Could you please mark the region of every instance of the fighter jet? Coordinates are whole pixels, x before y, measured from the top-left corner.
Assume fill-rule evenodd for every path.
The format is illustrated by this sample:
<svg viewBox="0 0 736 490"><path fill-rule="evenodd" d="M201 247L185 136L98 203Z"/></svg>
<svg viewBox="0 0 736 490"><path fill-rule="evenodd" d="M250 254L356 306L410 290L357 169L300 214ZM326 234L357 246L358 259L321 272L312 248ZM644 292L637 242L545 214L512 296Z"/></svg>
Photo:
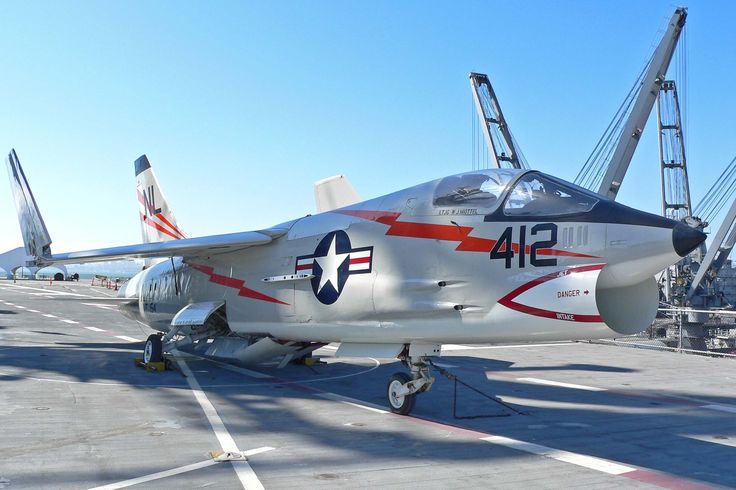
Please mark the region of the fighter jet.
<svg viewBox="0 0 736 490"><path fill-rule="evenodd" d="M146 362L161 360L162 353L185 345L209 355L255 363L281 356L284 362L304 356L327 343L340 343L336 356L400 359L410 372L398 372L388 380L386 394L390 410L405 415L413 409L417 394L428 391L434 381L429 370L430 357L441 355L441 345L610 338L642 331L655 319L659 293L653 275L684 257L707 238L703 233L676 221L633 209L550 175L534 170L490 169L452 175L361 202L345 178L323 181L316 191L321 212L261 230L187 239L179 229L144 156L136 161L144 243L133 245L53 255L51 241L14 150L7 160L27 253L40 265L87 262L126 258L158 259L130 280L119 293L127 300L121 309L126 315L157 331L147 339L144 354Z"/></svg>

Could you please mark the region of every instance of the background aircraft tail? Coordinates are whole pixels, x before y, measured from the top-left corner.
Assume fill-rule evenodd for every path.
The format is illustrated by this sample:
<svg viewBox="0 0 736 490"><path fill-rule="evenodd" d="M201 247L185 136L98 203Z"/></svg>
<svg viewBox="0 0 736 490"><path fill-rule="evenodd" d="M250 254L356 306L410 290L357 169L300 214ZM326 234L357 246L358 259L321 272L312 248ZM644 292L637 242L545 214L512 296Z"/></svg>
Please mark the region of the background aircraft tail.
<svg viewBox="0 0 736 490"><path fill-rule="evenodd" d="M174 215L170 208L146 155L143 155L135 161L136 183L141 222L142 238L144 243L161 242L186 238L185 234L179 228Z"/></svg>
<svg viewBox="0 0 736 490"><path fill-rule="evenodd" d="M11 187L13 193L25 248L26 254L35 257L47 256L51 254L50 246L52 242L17 156L16 151L12 148L6 160Z"/></svg>

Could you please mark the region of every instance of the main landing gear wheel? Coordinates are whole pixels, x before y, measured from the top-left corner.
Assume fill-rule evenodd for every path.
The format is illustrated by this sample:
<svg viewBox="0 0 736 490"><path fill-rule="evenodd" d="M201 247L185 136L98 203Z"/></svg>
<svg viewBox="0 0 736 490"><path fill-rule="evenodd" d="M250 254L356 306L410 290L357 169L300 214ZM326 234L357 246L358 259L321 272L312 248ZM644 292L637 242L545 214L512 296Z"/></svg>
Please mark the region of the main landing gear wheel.
<svg viewBox="0 0 736 490"><path fill-rule="evenodd" d="M414 407L416 399L416 393L401 395L399 394L406 383L412 381L412 378L406 373L399 372L392 375L387 386L387 398L391 412L398 414L405 415L409 414Z"/></svg>
<svg viewBox="0 0 736 490"><path fill-rule="evenodd" d="M145 344L143 357L144 363L159 362L163 361L163 348L162 341L160 336L156 334L153 334L148 337Z"/></svg>

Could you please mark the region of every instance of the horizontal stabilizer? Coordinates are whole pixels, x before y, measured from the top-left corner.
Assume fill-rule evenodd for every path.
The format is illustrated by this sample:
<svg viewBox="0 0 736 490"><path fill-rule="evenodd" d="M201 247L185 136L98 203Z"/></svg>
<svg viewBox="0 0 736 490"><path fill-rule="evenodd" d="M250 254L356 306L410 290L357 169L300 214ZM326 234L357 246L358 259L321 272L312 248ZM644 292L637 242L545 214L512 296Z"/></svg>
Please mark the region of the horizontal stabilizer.
<svg viewBox="0 0 736 490"><path fill-rule="evenodd" d="M361 199L348 179L343 175L338 175L316 182L314 185L316 207L318 213L325 212L344 207L360 202Z"/></svg>
<svg viewBox="0 0 736 490"><path fill-rule="evenodd" d="M40 256L50 254L51 240L17 156L16 151L12 148L6 160L11 185L26 253L31 256Z"/></svg>

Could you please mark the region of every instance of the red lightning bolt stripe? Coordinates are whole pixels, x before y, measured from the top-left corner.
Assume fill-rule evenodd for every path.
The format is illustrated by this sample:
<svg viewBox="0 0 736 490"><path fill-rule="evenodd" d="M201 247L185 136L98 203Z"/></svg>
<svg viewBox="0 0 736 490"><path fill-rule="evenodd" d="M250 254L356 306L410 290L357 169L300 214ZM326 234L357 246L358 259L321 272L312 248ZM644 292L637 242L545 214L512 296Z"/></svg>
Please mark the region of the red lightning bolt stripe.
<svg viewBox="0 0 736 490"><path fill-rule="evenodd" d="M269 302L288 306L289 304L275 298L271 297L252 289L245 287L245 280L234 278L215 273L213 267L194 263L188 263L188 265L195 269L208 275L210 282L230 288L237 289L239 296L241 296L257 300Z"/></svg>
<svg viewBox="0 0 736 490"><path fill-rule="evenodd" d="M490 252L496 244L497 240L469 236L474 227L397 221L401 213L359 210L336 210L334 212L377 222L389 226L386 235L460 242L455 250L467 252ZM599 258L595 256L555 249L538 249L537 255L548 255L585 258ZM519 253L520 244L515 243L511 245L514 252ZM526 254L531 254L531 247L527 245L524 250Z"/></svg>

